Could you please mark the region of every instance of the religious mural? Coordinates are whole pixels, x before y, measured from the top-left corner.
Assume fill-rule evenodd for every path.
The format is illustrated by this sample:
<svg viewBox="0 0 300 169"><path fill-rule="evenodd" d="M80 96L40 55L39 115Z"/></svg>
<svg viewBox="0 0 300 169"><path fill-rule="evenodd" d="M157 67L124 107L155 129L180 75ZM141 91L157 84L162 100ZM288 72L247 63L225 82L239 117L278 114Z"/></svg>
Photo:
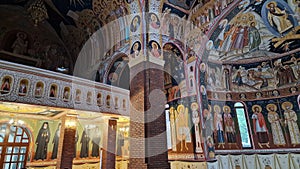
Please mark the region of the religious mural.
<svg viewBox="0 0 300 169"><path fill-rule="evenodd" d="M133 17L132 21L130 25L130 31L132 32L136 32L138 29L139 27L140 29L141 19L139 15L135 15L137 16Z"/></svg>
<svg viewBox="0 0 300 169"><path fill-rule="evenodd" d="M1 103L1 111L8 109L13 109L16 105L20 106L19 112L15 113L21 115L26 114L27 117L19 116L16 121L11 115L8 116L2 113L1 120L0 142L2 145L2 153L5 153L5 162L4 166L11 166L8 168L19 168L25 167L34 168L42 166L40 165L46 166L42 168L56 168L56 164L61 157L61 139L63 136L63 130L68 130L68 121L64 125L60 119L45 120L45 116L38 115L37 112L45 110L45 107L42 107L30 105L23 105L18 103L14 104L8 104ZM90 125L91 119L86 120L75 120L76 127L71 129L76 129L74 144L74 157L73 162L76 167L81 166L84 164L89 167L93 167L96 162L99 166L102 146L105 139L103 140L107 128L106 121L100 121L94 122ZM123 138L122 153L120 156L128 156L124 159L128 158L129 147L128 138L128 130L129 132L128 123L124 120L121 121L123 126L117 134L125 134ZM3 144L8 144L4 146L5 150L3 148ZM14 161L9 164L9 163L12 159ZM122 139L120 136L120 141L121 143ZM33 116L27 116L31 114Z"/></svg>
<svg viewBox="0 0 300 169"><path fill-rule="evenodd" d="M34 96L37 98L43 97L42 96L44 92L44 83L40 81L35 84L34 92Z"/></svg>
<svg viewBox="0 0 300 169"><path fill-rule="evenodd" d="M77 128L75 138L75 151L76 153L74 158L78 159L79 158L99 158L100 156L100 151L102 144L104 126L98 125L85 125Z"/></svg>
<svg viewBox="0 0 300 169"><path fill-rule="evenodd" d="M241 132L239 127L238 116L234 110L234 105L231 104L227 102L225 103L213 101L211 101L211 102L208 106L208 107L203 110L204 129L204 134L203 136L208 139L214 144L216 149L240 149L242 146L240 142L242 138L241 136L240 138L240 132Z"/></svg>
<svg viewBox="0 0 300 169"><path fill-rule="evenodd" d="M159 29L160 27L160 21L157 15L158 14L153 13L149 13L149 17L148 21L151 28L155 29Z"/></svg>
<svg viewBox="0 0 300 169"><path fill-rule="evenodd" d="M298 47L293 44L297 42L297 38L291 38L292 36L297 35L298 25L297 12L291 8L293 2L277 1L263 1L259 3L246 3L239 8L237 8L231 13L237 13L234 15L229 15L220 22L218 27L212 37L214 44L211 53L211 59L216 60L228 61L237 60L244 58L254 58L258 56L254 54L260 54L264 52L279 53L283 53L298 48Z"/></svg>
<svg viewBox="0 0 300 169"><path fill-rule="evenodd" d="M299 19L297 7L294 7L295 2L289 1L269 1L251 2L240 3L238 7L233 9L226 17L221 18L206 45L206 51L203 56L203 60L208 59L208 71L206 77L207 83L212 84L207 87L209 91L232 91L249 92L265 90L270 90L287 87L297 84L299 78L298 76L299 72L298 67L299 54L296 49L299 48L297 37L299 33L298 31L299 27L298 25Z"/></svg>
<svg viewBox="0 0 300 169"><path fill-rule="evenodd" d="M143 56L142 53L141 49L142 49L140 41L135 41L132 46L130 52L130 59L132 59L139 58Z"/></svg>
<svg viewBox="0 0 300 169"><path fill-rule="evenodd" d="M158 44L159 43L153 40L152 39L149 43L149 53L150 57L158 58L162 59L162 51L160 45Z"/></svg>
<svg viewBox="0 0 300 169"><path fill-rule="evenodd" d="M61 124L60 122L57 126L57 129L55 131L54 136L52 140L53 147L52 152L51 159L55 159L57 158L58 148L60 137L61 128Z"/></svg>
<svg viewBox="0 0 300 169"><path fill-rule="evenodd" d="M182 97L187 96L186 81L185 76L184 63L183 56L180 50L176 45L172 44L166 44L164 47L164 60L166 61L165 66L164 81L166 93L167 100L169 101Z"/></svg>
<svg viewBox="0 0 300 169"><path fill-rule="evenodd" d="M248 63L240 64L233 63L222 65L211 63L208 64L208 71L206 77L206 81L212 85L207 86L209 90L224 91L249 91L272 90L278 88L288 87L297 84L299 78L298 53L289 55L276 59L271 59L263 61L256 61L252 63ZM222 78L215 78L220 77Z"/></svg>
<svg viewBox="0 0 300 169"><path fill-rule="evenodd" d="M58 147L61 134L61 123L56 121L45 121L41 123L40 130L37 130L37 134L35 138L35 145L33 160L40 161L38 160L43 160L47 161L57 159ZM102 126L91 125L87 125L82 128L77 126L75 137L74 158L78 159L79 158L99 158L100 154L100 150L102 143L101 139L102 139L103 130Z"/></svg>
<svg viewBox="0 0 300 169"><path fill-rule="evenodd" d="M36 32L20 28L11 30L11 25L2 27L0 33L2 54L16 57L18 62L64 73L73 74L73 65L82 47L88 39L92 38L93 50L103 46L108 52L103 54L98 51L92 53L95 57L90 59L89 63L99 63L92 74L95 81L121 87L119 82L130 81L121 73L128 70L126 65L130 59L143 57L142 51L145 44L149 50L149 56L165 60L164 87L169 106L169 114L171 153L205 154L208 160L218 159L222 168L246 166L250 168L256 163L263 167L274 167L276 158L288 158L296 165L297 154L292 154L294 158L275 155L262 156L258 161L256 155L238 156L217 156L214 150L229 150L282 148L299 148L300 141L299 126L299 103L295 103L297 90L300 76L299 61L299 2L290 0L231 1L233 0L193 1L166 0L162 7L161 16L152 11L145 17L151 30L158 31L170 42L163 45L161 37L152 35L146 44L140 36L132 37L128 45L129 35L139 34L142 28L143 16L135 13L129 20L121 18L130 13L129 8L136 13L144 1L106 1L94 0L90 2L74 1L70 9L56 9L57 1L49 5L50 1L32 1L28 3L29 23L22 23L26 26L32 24L37 28L54 13L60 16L64 22L52 23L56 30L45 30L51 35L55 32L53 37L59 36L60 40L33 36ZM91 104L94 96L99 106L120 108L121 105L117 97L98 92L95 97L90 91L84 97L80 89L72 89L68 86L61 88L55 83L48 86L41 82L37 82L32 89L29 79L22 79L15 81L11 76L2 76L0 95L10 94L13 83L18 83L17 91L19 96L26 96L30 90L34 90L34 97L39 98L45 95L51 99L62 98L64 102L69 102L72 96L77 104L83 102ZM40 121L36 127L35 144L32 157L34 161L56 160L61 126L60 122ZM75 159L98 158L103 138L101 126L86 125L77 128L75 138ZM127 129L120 129L117 138L117 155L129 156L128 147ZM105 30L102 36L113 35L113 40L103 42L92 36L100 27L112 21L114 26L111 30ZM110 57L123 46L130 56L126 57ZM282 89L288 89L290 93L287 98L280 98ZM264 99L265 91L271 91L275 99ZM227 101L217 101L220 96L216 92L223 92ZM255 93L255 101L247 101L250 92ZM41 17L37 18L35 7L42 10ZM185 25L184 19L188 19L193 23ZM200 98L187 97L198 93ZM122 108L127 109L124 102L122 99ZM200 62L198 67L194 65L196 60ZM177 41L184 39L184 45ZM179 166L189 166L185 164L175 164ZM200 53L202 61L197 59ZM238 96L240 100L233 100Z"/></svg>
<svg viewBox="0 0 300 169"><path fill-rule="evenodd" d="M213 138L214 144L216 149L238 149L250 147L254 144L256 149L282 148L287 147L291 148L299 146L299 123L298 119L299 115L299 108L296 95L290 97L273 99L250 101L246 101L244 105L238 102L209 100L208 108L204 108L203 113L203 123L205 127L203 130L203 136ZM243 125L247 125L245 129ZM249 145L246 145L248 141Z"/></svg>
<svg viewBox="0 0 300 169"><path fill-rule="evenodd" d="M170 143L169 148L174 153L193 153L200 154L199 158L204 157L200 155L204 152L202 137L202 123L200 122L201 116L199 109L199 106L194 97L185 97L187 98L175 100L168 103L170 107L169 106L168 113L167 124L170 128L169 133L170 138L168 138Z"/></svg>
<svg viewBox="0 0 300 169"><path fill-rule="evenodd" d="M48 143L50 142L50 138L51 134L50 131L49 124L48 122L44 122L41 127L36 138L35 145L36 143L36 147L34 159L37 160L43 160L47 159L48 149Z"/></svg>
<svg viewBox="0 0 300 169"><path fill-rule="evenodd" d="M108 69L109 71L107 75L106 73L106 78L104 82L111 85L116 86L127 89L129 89L129 69L127 63L129 62L129 58L125 55L123 55L116 57L116 60L109 65ZM131 56L130 54L130 58L134 58L141 57L141 46L140 42L136 41L132 48L134 48L132 52L133 52ZM102 75L99 74L99 76L104 76L104 74Z"/></svg>
<svg viewBox="0 0 300 169"><path fill-rule="evenodd" d="M117 134L116 147L116 153L117 157L118 157L124 160L129 158L129 127L127 123L120 123L118 126Z"/></svg>
<svg viewBox="0 0 300 169"><path fill-rule="evenodd" d="M160 17L161 19L161 23L160 34L167 37L171 40L175 40L176 39L182 41L185 37L184 38L185 33L185 29L188 28L184 26L186 21L184 20L186 19L184 13L183 16L174 14L172 11L173 8L165 6Z"/></svg>
<svg viewBox="0 0 300 169"><path fill-rule="evenodd" d="M11 88L13 84L13 78L10 76L6 76L2 77L1 83L1 87L0 92L2 94L8 94L11 90Z"/></svg>

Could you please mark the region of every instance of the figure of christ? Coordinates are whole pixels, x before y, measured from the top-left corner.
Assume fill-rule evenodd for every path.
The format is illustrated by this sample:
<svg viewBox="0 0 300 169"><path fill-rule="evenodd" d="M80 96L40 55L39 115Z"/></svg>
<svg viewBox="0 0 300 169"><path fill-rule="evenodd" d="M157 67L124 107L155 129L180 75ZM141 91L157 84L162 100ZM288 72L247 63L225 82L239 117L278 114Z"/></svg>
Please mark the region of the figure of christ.
<svg viewBox="0 0 300 169"><path fill-rule="evenodd" d="M282 34L292 28L293 28L293 24L291 22L288 17L289 14L284 10L282 10L278 7L276 2L274 1L272 1L267 4L268 13L267 14L268 20L270 24L272 27L276 27L277 31L281 34Z"/></svg>

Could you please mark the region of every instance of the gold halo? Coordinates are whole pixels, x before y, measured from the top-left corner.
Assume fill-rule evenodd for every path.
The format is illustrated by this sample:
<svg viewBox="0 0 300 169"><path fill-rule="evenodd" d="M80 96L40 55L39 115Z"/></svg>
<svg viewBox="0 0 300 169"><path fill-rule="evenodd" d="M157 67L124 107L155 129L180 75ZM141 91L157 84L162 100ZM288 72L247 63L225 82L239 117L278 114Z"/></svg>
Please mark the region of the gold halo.
<svg viewBox="0 0 300 169"><path fill-rule="evenodd" d="M283 102L282 105L281 105L283 110L286 110L286 106L287 108L289 106L291 110L293 107L293 106L291 102L285 101L287 102Z"/></svg>
<svg viewBox="0 0 300 169"><path fill-rule="evenodd" d="M255 112L255 108L258 107L260 112L262 111L262 110L261 106L257 105L253 105L252 107L252 111Z"/></svg>
<svg viewBox="0 0 300 169"><path fill-rule="evenodd" d="M223 112L227 113L226 112L225 110L226 110L227 107L229 111L227 112L230 113L231 111L231 110L229 106L225 105L224 107L223 105Z"/></svg>
<svg viewBox="0 0 300 169"><path fill-rule="evenodd" d="M191 104L191 109L193 110L194 105L196 107L195 110L197 110L199 106L197 106L199 105L195 102Z"/></svg>
<svg viewBox="0 0 300 169"><path fill-rule="evenodd" d="M177 106L177 108L178 114L180 111L181 108L184 112L184 106L181 104Z"/></svg>
<svg viewBox="0 0 300 169"><path fill-rule="evenodd" d="M277 106L274 104L268 104L266 107L266 108L269 112L270 110L271 112L270 107L274 106L272 107L274 107L274 111L277 111Z"/></svg>
<svg viewBox="0 0 300 169"><path fill-rule="evenodd" d="M252 26L250 25L253 23L254 23L254 27L255 25L256 27L257 23L256 21L250 21L252 22L248 22L248 25Z"/></svg>
<svg viewBox="0 0 300 169"><path fill-rule="evenodd" d="M211 112L212 112L212 108L211 105L208 105L208 111Z"/></svg>
<svg viewBox="0 0 300 169"><path fill-rule="evenodd" d="M267 9L270 9L270 5L273 4L275 5L273 6L277 6L277 3L274 1L269 2L266 6Z"/></svg>
<svg viewBox="0 0 300 169"><path fill-rule="evenodd" d="M250 13L247 13L249 21L251 21L250 18L254 18L253 19L254 22L255 18L254 14Z"/></svg>
<svg viewBox="0 0 300 169"><path fill-rule="evenodd" d="M219 105L214 105L214 112L219 113L221 112L221 109ZM218 112L217 110L218 108Z"/></svg>

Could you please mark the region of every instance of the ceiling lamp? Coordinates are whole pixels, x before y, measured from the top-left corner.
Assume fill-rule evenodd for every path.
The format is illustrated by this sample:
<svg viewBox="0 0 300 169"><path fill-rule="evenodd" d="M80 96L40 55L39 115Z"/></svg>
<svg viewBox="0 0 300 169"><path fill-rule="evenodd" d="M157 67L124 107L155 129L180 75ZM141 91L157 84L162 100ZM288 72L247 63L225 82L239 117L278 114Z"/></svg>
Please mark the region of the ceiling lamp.
<svg viewBox="0 0 300 169"><path fill-rule="evenodd" d="M34 24L35 26L39 25L37 24L45 20L46 19L48 19L48 15L46 7L44 3L44 0L37 0L35 1L31 4L30 4L28 9L27 10L29 13L32 20L33 18Z"/></svg>

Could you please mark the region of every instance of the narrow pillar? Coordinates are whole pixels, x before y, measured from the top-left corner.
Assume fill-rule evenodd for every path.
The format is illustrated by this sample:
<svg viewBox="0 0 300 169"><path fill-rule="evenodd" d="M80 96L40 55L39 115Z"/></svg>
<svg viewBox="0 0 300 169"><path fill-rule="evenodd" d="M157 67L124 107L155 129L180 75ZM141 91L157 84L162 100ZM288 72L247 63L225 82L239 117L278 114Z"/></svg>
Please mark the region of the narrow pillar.
<svg viewBox="0 0 300 169"><path fill-rule="evenodd" d="M145 135L144 112L144 106L145 90L145 86L144 86L146 82L144 68L144 64L143 62L130 68L130 120L129 143L130 143L129 150L129 169L146 169L147 167L145 160Z"/></svg>
<svg viewBox="0 0 300 169"><path fill-rule="evenodd" d="M109 119L108 121L108 125L107 134L103 141L105 141L105 143L103 143L102 154L102 169L115 169L116 159L116 134L117 124L117 120L113 119Z"/></svg>
<svg viewBox="0 0 300 169"><path fill-rule="evenodd" d="M74 153L75 136L76 132L76 122L77 120L75 116L70 116L66 115L62 120L60 137L59 148L58 147L57 163L56 168L61 169L72 169Z"/></svg>
<svg viewBox="0 0 300 169"><path fill-rule="evenodd" d="M166 125L164 109L165 105L165 96L163 92L164 86L164 75L163 66L149 62L143 62L131 67L130 72L131 79L130 94L131 105L130 114L130 157L129 168L134 169L138 168L141 169L145 168L150 169L166 169L170 168L168 161L167 146Z"/></svg>

